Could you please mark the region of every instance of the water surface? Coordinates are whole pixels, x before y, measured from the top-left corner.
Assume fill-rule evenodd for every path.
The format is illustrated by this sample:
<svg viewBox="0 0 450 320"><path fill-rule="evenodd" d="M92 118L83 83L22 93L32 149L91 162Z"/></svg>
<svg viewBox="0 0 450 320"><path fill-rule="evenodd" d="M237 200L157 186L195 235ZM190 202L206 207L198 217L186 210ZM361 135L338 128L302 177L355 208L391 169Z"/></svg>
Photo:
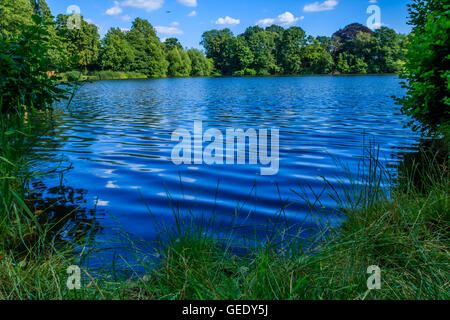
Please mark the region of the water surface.
<svg viewBox="0 0 450 320"><path fill-rule="evenodd" d="M342 167L336 165L336 158L354 169L363 154L364 145L371 138L380 146L381 158L387 166L394 167L403 152L413 149L419 138L404 126L408 119L401 115L391 96L404 94L396 76L367 76L362 77L292 77L270 78L213 78L110 81L101 81L82 85L69 108L62 106L55 108L53 129L40 142L35 151L39 158L55 165L60 161L64 165L71 164L72 168L64 174L64 184L69 185L75 190L84 190L85 207L101 209L105 214L99 218L102 225L109 226L118 222L124 230L146 240L153 240L156 236L154 221L173 223L173 208L185 215L216 217L217 224L229 222L239 213L238 223L263 226L283 209L283 214L289 221L314 226L316 222L310 216L306 203L292 191L311 186L310 195L323 189L323 176L331 181L344 172ZM215 127L225 133L226 128L280 128L280 170L275 176L260 176L260 165L174 165L171 160L171 152L176 143L171 141L171 133L177 129L193 130L194 120L203 120L204 130ZM59 175L47 175L43 182L49 187L60 184ZM329 221L339 221L340 217L332 210L323 213ZM323 205L333 207L333 201L325 199Z"/></svg>

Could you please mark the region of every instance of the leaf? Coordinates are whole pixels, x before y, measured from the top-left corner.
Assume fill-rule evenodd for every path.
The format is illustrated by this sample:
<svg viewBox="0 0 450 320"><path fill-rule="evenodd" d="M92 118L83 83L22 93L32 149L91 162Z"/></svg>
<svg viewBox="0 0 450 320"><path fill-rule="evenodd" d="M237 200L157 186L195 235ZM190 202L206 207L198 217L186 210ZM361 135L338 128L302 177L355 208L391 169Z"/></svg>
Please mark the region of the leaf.
<svg viewBox="0 0 450 320"><path fill-rule="evenodd" d="M0 155L0 160L1 160L11 165L11 166L15 166L15 165L5 158L1 156Z"/></svg>
<svg viewBox="0 0 450 320"><path fill-rule="evenodd" d="M306 275L306 276L299 280L293 290L291 294L291 296L295 293L306 280L309 276L310 275Z"/></svg>

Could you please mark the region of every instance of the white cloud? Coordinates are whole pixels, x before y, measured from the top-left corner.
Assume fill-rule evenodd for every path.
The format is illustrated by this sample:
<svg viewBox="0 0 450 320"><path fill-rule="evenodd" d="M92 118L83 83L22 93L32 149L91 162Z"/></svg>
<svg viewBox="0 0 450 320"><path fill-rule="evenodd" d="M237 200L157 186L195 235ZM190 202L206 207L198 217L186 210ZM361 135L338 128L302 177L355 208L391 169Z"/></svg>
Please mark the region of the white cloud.
<svg viewBox="0 0 450 320"><path fill-rule="evenodd" d="M281 14L276 18L268 18L260 20L256 23L257 25L262 26L264 27L269 26L274 24L282 26L290 26L294 24L298 21L304 19L304 16L299 17L295 17L292 13L288 12L284 12L286 13Z"/></svg>
<svg viewBox="0 0 450 320"><path fill-rule="evenodd" d="M161 8L164 3L164 0L124 0L120 3L122 7L129 7L143 9L149 12Z"/></svg>
<svg viewBox="0 0 450 320"><path fill-rule="evenodd" d="M378 3L377 2L377 0L369 0L369 3L374 4Z"/></svg>
<svg viewBox="0 0 450 320"><path fill-rule="evenodd" d="M190 17L194 17L197 16L197 12L195 10L193 11L187 15Z"/></svg>
<svg viewBox="0 0 450 320"><path fill-rule="evenodd" d="M126 22L130 22L132 19L133 18L129 15L125 15L121 17L121 20Z"/></svg>
<svg viewBox="0 0 450 320"><path fill-rule="evenodd" d="M122 9L120 6L120 3L117 1L114 2L114 7L108 9L105 13L108 15L112 16L121 14L123 10Z"/></svg>
<svg viewBox="0 0 450 320"><path fill-rule="evenodd" d="M177 2L185 6L192 7L196 7L197 5L197 0L177 0Z"/></svg>
<svg viewBox="0 0 450 320"><path fill-rule="evenodd" d="M317 12L333 10L338 4L338 1L336 0L327 0L321 3L317 2L305 5L303 10L306 12Z"/></svg>
<svg viewBox="0 0 450 320"><path fill-rule="evenodd" d="M231 17L227 16L224 18L219 18L216 22L215 20L215 24L225 26L235 26L241 23L239 19L235 19Z"/></svg>
<svg viewBox="0 0 450 320"><path fill-rule="evenodd" d="M175 21L176 22L172 22L171 25L173 27L177 27L181 24L180 23Z"/></svg>
<svg viewBox="0 0 450 320"><path fill-rule="evenodd" d="M182 35L183 33L183 31L176 27L172 26L168 27L169 26L155 26L155 30L156 30L158 34L165 35Z"/></svg>

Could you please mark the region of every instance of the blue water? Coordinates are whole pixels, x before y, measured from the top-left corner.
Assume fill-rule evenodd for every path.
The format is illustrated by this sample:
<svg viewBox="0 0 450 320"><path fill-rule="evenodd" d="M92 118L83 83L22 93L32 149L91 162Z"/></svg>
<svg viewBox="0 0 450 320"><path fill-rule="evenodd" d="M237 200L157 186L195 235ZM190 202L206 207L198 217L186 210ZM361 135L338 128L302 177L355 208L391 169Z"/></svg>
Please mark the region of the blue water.
<svg viewBox="0 0 450 320"><path fill-rule="evenodd" d="M337 159L354 171L368 140L374 139L380 148L380 157L385 165L393 170L402 153L413 149L420 138L405 126L408 120L394 103L392 96L400 96L404 93L396 76L386 76L323 77L237 78L213 78L110 81L101 81L82 85L69 107L62 105L55 108L52 128L34 150L40 161L51 167L72 165L63 175L63 184L81 192L85 208L98 208L98 221L105 229L100 234L109 234L112 226L120 224L120 228L141 239L152 240L156 239L155 221L172 223L174 208L184 216L216 216L217 226L234 220L236 224L262 226L281 213L291 223L297 222L314 227L316 220L312 219L305 201L294 192L306 191L310 196L324 189L323 177L333 181L343 174L343 168L335 163ZM271 176L261 176L260 165L175 165L171 160L171 152L176 143L170 140L172 132L177 129L193 130L194 120L202 120L204 128L216 128L223 132L229 127L263 129L280 128L280 166L278 174ZM336 205L325 196L322 205L326 220L338 223L342 217L331 209ZM60 175L48 174L41 178L47 187L60 185ZM244 228L236 234L249 232Z"/></svg>

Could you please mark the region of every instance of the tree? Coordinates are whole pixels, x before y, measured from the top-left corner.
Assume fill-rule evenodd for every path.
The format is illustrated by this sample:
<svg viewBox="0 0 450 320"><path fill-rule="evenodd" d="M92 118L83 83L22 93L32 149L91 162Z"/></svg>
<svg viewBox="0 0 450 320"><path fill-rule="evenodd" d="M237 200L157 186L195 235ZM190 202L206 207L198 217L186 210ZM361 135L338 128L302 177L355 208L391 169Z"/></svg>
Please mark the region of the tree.
<svg viewBox="0 0 450 320"><path fill-rule="evenodd" d="M133 66L135 57L134 51L130 44L128 43L127 38L125 33L118 28L111 28L102 40L102 49L100 63L101 67L105 70L122 71L132 71L131 68Z"/></svg>
<svg viewBox="0 0 450 320"><path fill-rule="evenodd" d="M179 50L180 52L182 67L182 68L181 72L182 76L190 76L192 68L191 65L191 61L189 56L186 51L182 48L183 49Z"/></svg>
<svg viewBox="0 0 450 320"><path fill-rule="evenodd" d="M373 34L373 31L365 26L361 24L357 23L353 23L353 24L348 25L344 28L339 30L335 33L334 33L332 37L337 39L342 43L340 44L344 44L348 41L351 41L356 39L357 35L362 32L364 33Z"/></svg>
<svg viewBox="0 0 450 320"><path fill-rule="evenodd" d="M308 44L304 47L302 55L302 69L304 73L321 74L325 74L330 73L333 69L334 64L333 59L331 55L321 44L318 39L314 39L313 37L308 37Z"/></svg>
<svg viewBox="0 0 450 320"><path fill-rule="evenodd" d="M239 72L242 74L247 74L252 71L247 70L252 64L254 60L254 56L252 52L248 46L246 41L244 37L239 36L239 37L233 39L232 44L232 48L233 56L232 60L233 72Z"/></svg>
<svg viewBox="0 0 450 320"><path fill-rule="evenodd" d="M450 39L450 5L440 1L428 1L416 0L409 6L411 23L414 27L407 53L406 72L403 76L405 80L404 86L407 90L406 96L397 100L402 106L402 111L419 123L413 125L413 129L419 129L423 131L433 132L449 126L450 107L450 52L449 47Z"/></svg>
<svg viewBox="0 0 450 320"><path fill-rule="evenodd" d="M44 22L53 19L50 9L47 4L45 0L29 0L32 8L33 8L34 14L35 14L43 18Z"/></svg>
<svg viewBox="0 0 450 320"><path fill-rule="evenodd" d="M401 37L392 29L385 27L381 27L374 32L374 36L377 41L376 48L376 68L375 72L390 73L394 73L402 71L402 67L404 64L404 55L402 46Z"/></svg>
<svg viewBox="0 0 450 320"><path fill-rule="evenodd" d="M267 31L257 26L255 27L251 27L246 30L242 36L247 41L248 47L253 55L253 61L250 66L251 68L255 70L257 74L262 75L274 74L279 71L277 66L277 62L275 57L276 47L275 38L277 34L275 32Z"/></svg>
<svg viewBox="0 0 450 320"><path fill-rule="evenodd" d="M204 55L203 52L197 49L189 49L187 52L191 61L191 76L210 76L212 72L213 67L213 63L212 60L208 60Z"/></svg>
<svg viewBox="0 0 450 320"><path fill-rule="evenodd" d="M92 69L96 67L98 62L100 51L100 38L96 24L88 24L81 16L81 21L80 28L68 28L67 25L70 15L63 15L61 14L57 16L56 23L57 28L65 37L68 41L63 49L65 53L70 56L76 56L78 60L79 69L80 68L87 72L88 68Z"/></svg>
<svg viewBox="0 0 450 320"><path fill-rule="evenodd" d="M213 59L215 66L216 70L223 74L231 74L232 68L231 69L230 58L232 57L231 50L231 42L234 36L230 29L225 29L221 30L214 30L208 31L203 34L201 43L205 49L207 58Z"/></svg>
<svg viewBox="0 0 450 320"><path fill-rule="evenodd" d="M18 37L23 27L32 25L32 20L31 18L34 13L34 9L31 5L30 0L0 0L0 36L7 37Z"/></svg>
<svg viewBox="0 0 450 320"><path fill-rule="evenodd" d="M174 77L178 77L189 76L191 73L191 61L188 54L182 49L178 49L177 47L174 47L168 51L166 58L168 62L168 76Z"/></svg>
<svg viewBox="0 0 450 320"><path fill-rule="evenodd" d="M183 76L182 75L183 66L182 63L181 56L177 48L176 47L171 49L170 49L167 54L168 68L168 76L175 77Z"/></svg>
<svg viewBox="0 0 450 320"><path fill-rule="evenodd" d="M302 48L306 46L306 35L303 29L299 27L292 27L285 30L283 34L283 38L281 42L281 50L280 55L281 61L281 68L285 74L300 74L302 70Z"/></svg>
<svg viewBox="0 0 450 320"><path fill-rule="evenodd" d="M146 20L136 18L133 22L131 30L127 33L127 40L133 49L135 58L132 65L131 70L143 73L150 77L165 77L167 72L168 64L163 51L162 45L152 25Z"/></svg>
<svg viewBox="0 0 450 320"><path fill-rule="evenodd" d="M60 43L54 39L48 31L44 23L43 18L37 15L31 15L33 24L20 27L22 30L18 36L10 38L0 37L0 71L2 75L0 79L0 94L1 98L0 109L0 114L11 112L21 112L31 107L38 109L44 109L48 107L56 100L67 98L68 90L59 83L58 73L65 72L70 70L69 60L62 61L57 65L53 67L57 73L49 77L48 73L53 62L50 51L55 50Z"/></svg>
<svg viewBox="0 0 450 320"><path fill-rule="evenodd" d="M172 49L175 48L179 49L183 49L183 47L177 38L169 38L165 40L164 44L164 48L165 52L167 52Z"/></svg>

